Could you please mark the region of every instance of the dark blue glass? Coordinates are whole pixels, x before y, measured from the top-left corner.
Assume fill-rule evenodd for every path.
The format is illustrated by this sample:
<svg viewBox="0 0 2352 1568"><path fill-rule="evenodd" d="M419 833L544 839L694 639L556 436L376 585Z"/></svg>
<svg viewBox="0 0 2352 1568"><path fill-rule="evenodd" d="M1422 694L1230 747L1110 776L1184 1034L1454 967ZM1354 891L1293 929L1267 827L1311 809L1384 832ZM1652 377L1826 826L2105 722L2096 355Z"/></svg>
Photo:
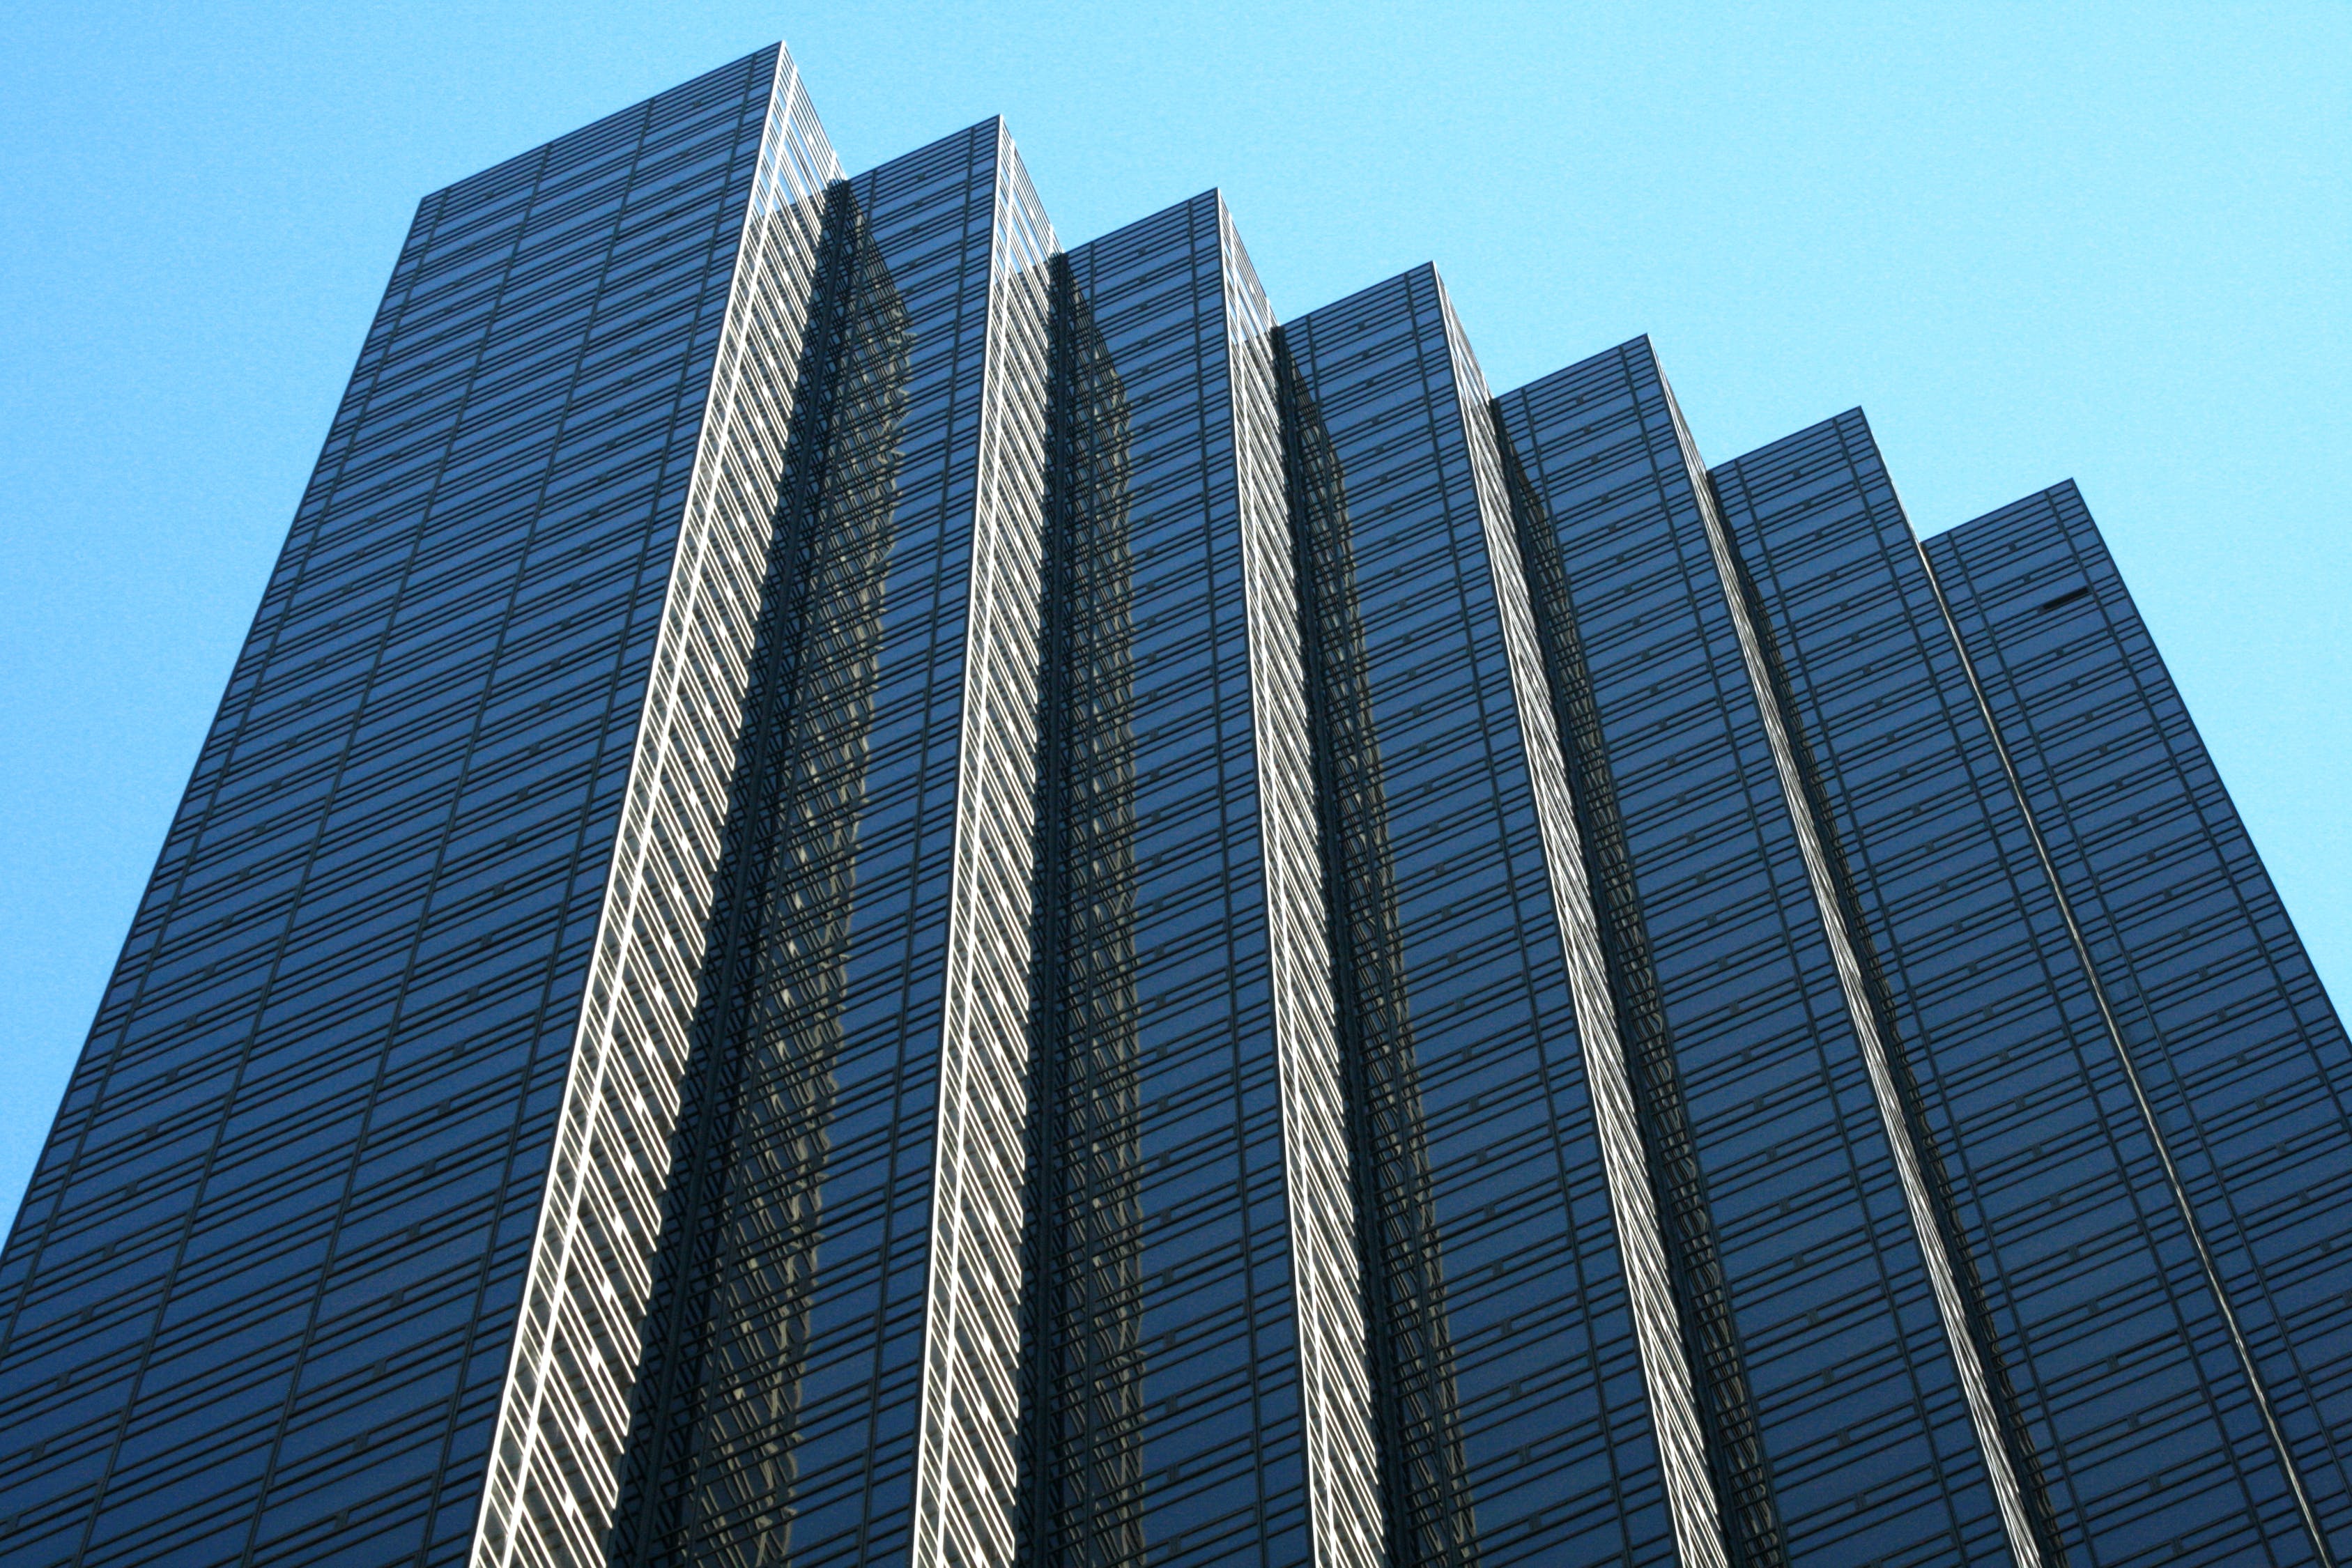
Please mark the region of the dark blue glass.
<svg viewBox="0 0 2352 1568"><path fill-rule="evenodd" d="M1044 1564L1308 1562L1304 1428L1294 1311L1242 537L1244 473L1235 433L1255 431L1274 473L1272 378L1236 363L1236 342L1265 354L1262 298L1213 192L1071 251L1057 306L1040 884L1025 1420L1023 1561ZM1279 491L1252 501L1279 510Z"/></svg>
<svg viewBox="0 0 2352 1568"><path fill-rule="evenodd" d="M2352 1244L2345 1196L2352 1179L2351 1077L2344 1032L2078 493L2065 483L1927 541L1925 549L2113 1022L2099 1030L2098 1049L2119 1071L2117 1037L2141 1084L2305 1494L2338 1562L2352 1552L2352 1500L2344 1436L2352 1418L2352 1307L2330 1262ZM2256 1441L2245 1500L2211 1487L2178 1531L2201 1553L2231 1539L2257 1510L2281 1560L2300 1560L2284 1479ZM2167 1417L2111 1404L2097 1413L2158 1431L2119 1490L2186 1459L2180 1433L2195 1417L2176 1404ZM2198 1360L2235 1431L2254 1425L2235 1347L2216 1344ZM2151 1359L2117 1344L2107 1319L2122 1315L2104 1269L2082 1331L2135 1369ZM2168 1224L2176 1206L2163 1171L2144 1173ZM2170 1481L2136 1507L2153 1510L2175 1489Z"/></svg>
<svg viewBox="0 0 2352 1568"><path fill-rule="evenodd" d="M1491 399L1434 269L1421 268L1279 327L1214 192L1064 253L998 121L845 178L785 54L772 47L428 197L420 207L0 1262L0 1557L28 1563L1127 1567L2296 1563L2352 1560L2352 1049L2072 486L1918 542L1857 412L1707 471L1644 340Z"/></svg>
<svg viewBox="0 0 2352 1568"><path fill-rule="evenodd" d="M1024 412L1005 403L1025 386L1030 439L1042 417L1043 363L1009 363L999 290L1011 290L1001 207L1034 200L1000 123L992 120L837 186L830 195L811 326L795 373L805 386L761 595L767 619L729 809L729 879L701 946L701 997L667 1195L613 1561L813 1563L904 1560L912 1534L934 1212L951 889L956 886L976 496L984 438L1019 445Z"/></svg>
<svg viewBox="0 0 2352 1568"><path fill-rule="evenodd" d="M1291 363L1295 501L1324 794L1327 896L1332 904L1343 1052L1354 1057L1358 1224L1363 1235L1391 1553L1409 1562L1661 1562L1674 1552L1504 641L1462 394L1475 368L1455 362L1436 274L1424 268L1286 324L1281 337Z"/></svg>
<svg viewBox="0 0 2352 1568"><path fill-rule="evenodd" d="M1997 1558L2002 1541L1871 1091L1700 511L1694 464L1647 342L1637 341L1506 396L1500 409L1545 524L1531 546L1557 549L1630 871L1719 1254L1729 1325L1763 1474L1743 1479L1738 1426L1718 1430L1718 1474L1757 1491L1742 1547L1759 1562L1928 1562Z"/></svg>
<svg viewBox="0 0 2352 1568"><path fill-rule="evenodd" d="M424 200L167 840L0 1267L5 1319L0 1504L10 1555L27 1562L213 1563L241 1558L458 1563L467 1553L544 1177L646 679L780 55L771 48Z"/></svg>

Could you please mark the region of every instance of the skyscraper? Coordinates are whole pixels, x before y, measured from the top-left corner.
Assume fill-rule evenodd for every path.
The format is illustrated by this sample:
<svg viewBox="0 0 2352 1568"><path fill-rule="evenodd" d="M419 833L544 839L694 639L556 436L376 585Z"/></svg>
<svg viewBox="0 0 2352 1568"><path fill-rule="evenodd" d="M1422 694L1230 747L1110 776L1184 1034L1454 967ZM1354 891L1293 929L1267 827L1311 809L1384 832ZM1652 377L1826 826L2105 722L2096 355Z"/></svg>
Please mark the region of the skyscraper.
<svg viewBox="0 0 2352 1568"><path fill-rule="evenodd" d="M848 177L782 48L769 48L424 200L0 1262L0 1560L12 1564L1391 1564L2336 1563L2352 1561L2352 1071L2346 1037L2073 487L1920 542L1855 412L1709 469L1643 340L1495 397L1433 268L1279 323L1214 193L1066 248L996 121Z"/></svg>

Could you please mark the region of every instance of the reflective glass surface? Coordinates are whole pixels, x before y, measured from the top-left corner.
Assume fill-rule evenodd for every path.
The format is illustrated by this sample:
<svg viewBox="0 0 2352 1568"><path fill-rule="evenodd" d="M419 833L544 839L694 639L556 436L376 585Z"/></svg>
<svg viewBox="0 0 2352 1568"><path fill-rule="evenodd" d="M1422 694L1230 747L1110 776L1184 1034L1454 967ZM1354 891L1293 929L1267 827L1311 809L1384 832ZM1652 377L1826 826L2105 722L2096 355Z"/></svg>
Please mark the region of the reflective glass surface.
<svg viewBox="0 0 2352 1568"><path fill-rule="evenodd" d="M1977 1255L1981 1333L1995 1344L2023 1445L2043 1479L2039 1503L2060 1543L2081 1551L2095 1520L2100 1557L2179 1541L2212 1563L2265 1549L2297 1561L2299 1524L2287 1500L2220 1321L2066 935L1916 547L1859 416L1847 415L1767 450L1780 484L1748 540L1748 555L1790 668L1790 679L1895 1027L1911 1056L1920 1104L1948 1177L1953 1217Z"/></svg>
<svg viewBox="0 0 2352 1568"><path fill-rule="evenodd" d="M1 1266L8 1457L0 1460L0 1520L16 1562L462 1561L469 1543L657 635L663 621L740 231L780 66L772 48L425 199L164 848Z"/></svg>
<svg viewBox="0 0 2352 1568"><path fill-rule="evenodd" d="M1070 252L1057 312L1038 983L1023 1561L1045 1564L1309 1562L1306 1437L1294 1296L1244 571L1240 438L1272 446L1273 382L1235 359L1267 353L1262 297L1213 192ZM1267 451L1254 471L1278 474L1278 455Z"/></svg>
<svg viewBox="0 0 2352 1568"><path fill-rule="evenodd" d="M1263 1568L2232 1563L2352 1561L2352 1049L2072 486L1917 542L1857 411L1707 471L1644 339L1492 399L1434 269L1422 267L1281 327L1213 191L1065 253L996 120L846 179L782 48L767 49L425 199L0 1260L0 1556L9 1563L894 1567L1252 1563Z"/></svg>
<svg viewBox="0 0 2352 1568"><path fill-rule="evenodd" d="M1631 873L1714 1231L1761 1469L1742 1454L1738 1404L1718 1394L1717 1474L1746 1494L1737 1545L1756 1561L1918 1562L1998 1557L2001 1541L1872 1094L1707 539L1689 455L1647 343L1636 342L1505 397L1504 419L1562 559L1566 605L1580 641Z"/></svg>
<svg viewBox="0 0 2352 1568"><path fill-rule="evenodd" d="M1509 671L1456 375L1436 275L1425 268L1286 324L1294 493L1344 1056L1354 1077L1355 1160L1386 1509L1394 1562L1666 1562L1673 1547Z"/></svg>
<svg viewBox="0 0 2352 1568"><path fill-rule="evenodd" d="M2337 1562L2352 1553L2344 1434L2352 1429L2352 1307L2331 1264L2347 1247L2346 1194L2352 1179L2346 1037L2078 493L2065 483L1927 541L1925 549L2136 1074L2139 1079L2307 1497ZM2183 1434L2198 1426L2189 1392L2149 1368L2150 1348L2115 1339L2124 1310L2102 1269L2097 1292L2077 1310L2084 1333L2150 1385L2106 1445L2151 1450L2116 1476L2148 1495L2110 1503L2213 1561L2259 1517L2279 1561L2302 1560L2281 1479L2256 1446L2236 1494L2213 1473L2201 1488ZM2228 1386L2243 1375L2208 1326L2198 1357L2240 1432L2254 1415ZM2061 1145L2035 1131L2045 1166ZM2080 1243L2055 1225L2049 1247ZM2067 1184L2052 1180L2042 1201L2065 1194Z"/></svg>
<svg viewBox="0 0 2352 1568"><path fill-rule="evenodd" d="M1010 1190L989 1218L1007 1241L1019 1234L1020 1105L977 1118L1013 1130L992 1173L983 1134L942 1133L942 1106L971 1106L975 1076L1025 1072L1025 1049L992 1065L971 985L1011 989L1013 1045L1023 1040L1034 750L1035 565L1041 520L1046 229L1000 123L991 121L861 176L833 193L809 370L823 390L791 480L770 574L765 645L741 762L723 913L710 929L684 1115L669 1154L665 1225L614 1552L622 1560L814 1563L905 1560L917 1534L918 1446L971 1427L1009 1451L1011 1401L987 1428L986 1393L958 1384L976 1364L1010 1388L1012 1351L926 1368L927 1351L986 1342L986 1314L1012 1322L1018 1281L976 1248L934 1267L933 1246L961 1239L938 1194ZM936 1461L931 1529L1002 1530L1010 1471L993 1492L948 1454ZM1018 895L992 929L963 923L992 910L981 876L996 875Z"/></svg>

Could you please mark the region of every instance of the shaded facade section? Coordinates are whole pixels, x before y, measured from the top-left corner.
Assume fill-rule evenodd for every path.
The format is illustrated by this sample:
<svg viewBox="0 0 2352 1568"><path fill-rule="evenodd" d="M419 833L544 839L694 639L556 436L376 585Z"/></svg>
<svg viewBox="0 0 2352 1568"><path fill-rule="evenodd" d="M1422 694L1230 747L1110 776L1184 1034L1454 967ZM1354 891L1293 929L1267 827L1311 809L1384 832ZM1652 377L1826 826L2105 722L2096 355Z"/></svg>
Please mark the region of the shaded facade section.
<svg viewBox="0 0 2352 1568"><path fill-rule="evenodd" d="M1138 1026L1133 540L1130 529L1133 415L1110 350L1066 258L1055 266L1049 401L1049 492L1038 818L1040 850L1035 920L1028 1210L1024 1219L1022 1560L1088 1563L1141 1561L1145 1542L1141 1049Z"/></svg>
<svg viewBox="0 0 2352 1568"><path fill-rule="evenodd" d="M747 705L692 1056L681 1084L678 1128L666 1189L666 1220L633 1397L635 1425L609 1559L614 1563L772 1561L789 1552L799 1468L793 1439L804 1391L809 1321L837 1082L847 936L867 778L880 626L909 366L907 314L845 183L830 192L814 307L794 376L803 392L764 591L756 682Z"/></svg>
<svg viewBox="0 0 2352 1568"><path fill-rule="evenodd" d="M765 518L701 507L694 496L748 208L790 208L794 170L829 158L818 138L793 169L762 169L762 140L796 81L772 48L425 198L202 754L1 1267L11 1439L1 1507L24 1561L149 1562L355 1554L450 1564L467 1556L555 1140L595 937L614 886L625 791L675 607L765 548ZM749 630L719 616L697 652L707 663L699 718L725 710ZM809 256L781 234L773 309L789 322ZM583 1410L592 1453L610 1401Z"/></svg>
<svg viewBox="0 0 2352 1568"><path fill-rule="evenodd" d="M2193 1560L2223 1560L2228 1542L2262 1535L2279 1562L2305 1560L2285 1472L2265 1450L2244 1369L2250 1361L2328 1556L2347 1559L2346 1302L2328 1268L2346 1246L2344 1189L2352 1175L2345 1114L2347 1058L2344 1033L2079 496L2065 483L1926 542L1924 552L2032 819L2033 876L2058 887L2072 942L2097 978L2098 1043L2109 1079L2134 1078L2110 1089L2141 1122L2143 1203L2170 1221L2185 1199L2205 1248L2182 1293L2218 1277L2235 1323L2201 1319L2191 1340L2195 1359L2116 1327L2147 1319L2099 1272L2063 1299L2063 1315L2142 1380L2131 1430L2100 1427L2102 1448L2132 1451L2134 1477L2115 1464L2111 1497L2139 1477L2160 1478L2158 1495L2107 1504ZM2229 1470L2200 1443L2210 1400L2245 1457ZM2064 1121L2017 1133L2043 1166L2068 1154ZM2084 1247L2074 1273L2090 1269L2096 1232L2050 1227L2057 1243ZM2160 1132L2165 1163L2147 1146L2146 1121Z"/></svg>
<svg viewBox="0 0 2352 1568"><path fill-rule="evenodd" d="M942 998L936 1184L926 1306L913 1557L918 1565L1007 1561L1014 1551L1021 1240L1024 1168L1035 798L1052 259L1059 247L1004 125L996 120L972 132L975 152L985 134L993 163L986 320L971 515L967 650L958 736L954 851ZM924 244L912 223L903 241L911 251Z"/></svg>
<svg viewBox="0 0 2352 1568"><path fill-rule="evenodd" d="M1848 414L1769 448L1781 484L1748 546L1782 648L1894 1027L1905 1044L1921 1116L1939 1152L1948 1220L1971 1262L1972 1321L2000 1376L2009 1436L2053 1553L2105 1563L2144 1552L2205 1561L2307 1561L2308 1546L2262 1415L2231 1354L2229 1324L2208 1284L2053 895L1922 561L1860 416Z"/></svg>
<svg viewBox="0 0 2352 1568"><path fill-rule="evenodd" d="M1537 815L1444 309L1434 273L1424 268L1283 327L1293 503L1343 1061L1351 1063L1350 1127L1390 1548L1393 1562L1670 1561L1675 1551Z"/></svg>
<svg viewBox="0 0 2352 1568"><path fill-rule="evenodd" d="M1618 1017L1673 1284L1677 1327L1690 1368L1727 1562L1739 1564L1784 1564L1787 1557L1712 1213L1627 829L1612 772L1601 693L1586 658L1568 573L1572 552L1579 593L1612 603L1633 585L1624 572L1629 511L1655 536L1673 528L1669 496L1690 500L1687 474L1663 409L1664 387L1643 341L1559 373L1496 403L1514 515L1528 574L1607 972L1612 1005ZM1687 566L1706 565L1693 507L1684 506L1679 542L1695 552ZM1556 495L1583 537L1564 539L1551 508ZM1595 536L1614 553L1603 572L1591 557ZM1685 592L1704 591L1710 573L1679 579ZM1656 619L1654 605L1633 608L1634 624ZM1622 714L1623 692L1612 686L1612 710ZM1737 702L1737 685L1717 695ZM1645 539L1653 553L1669 540Z"/></svg>
<svg viewBox="0 0 2352 1568"><path fill-rule="evenodd" d="M766 371L793 360L805 330L824 184L836 169L795 76L778 73L688 501L688 530L649 674L613 869L565 1093L473 1555L477 1564L580 1561L596 1552L609 1519L628 1421L629 1375L660 1218L658 1190L649 1184L669 1135L702 974L694 945L678 938L709 921L728 810L722 771L731 765L761 608L759 595L798 407L794 384Z"/></svg>
<svg viewBox="0 0 2352 1568"><path fill-rule="evenodd" d="M1298 680L1297 648L1267 648L1254 636L1245 528L1280 520L1267 311L1222 204L1213 192L1069 254L1057 302L1034 1073L1021 1561L1045 1564L1376 1562L1377 1542L1348 1543L1349 1521L1316 1516L1311 1412L1297 1320L1312 1309L1295 1282L1315 1219L1288 1191L1282 1006L1275 927L1313 888L1268 873L1265 822L1285 808L1264 783L1256 680ZM1370 1468L1359 1411L1355 1470Z"/></svg>
<svg viewBox="0 0 2352 1568"><path fill-rule="evenodd" d="M1999 1558L2001 1525L1985 1483L1849 1010L1710 532L1704 474L1646 344L1637 341L1503 398L1504 423L1560 561L1563 609L1576 631L1662 1022L1677 1068L1682 1110L1711 1215L1727 1323L1717 1318L1701 1230L1683 1202L1661 1202L1678 1221L1685 1334L1696 1334L1714 1472L1725 1498L1727 1547L1756 1561L1921 1562ZM1643 977L1620 915L1620 984L1638 1006ZM1652 1159L1671 1160L1672 1142L1653 1138ZM1656 1027L1635 1017L1629 1039Z"/></svg>
<svg viewBox="0 0 2352 1568"><path fill-rule="evenodd" d="M1026 1064L973 995L976 975L1018 1008L1025 989L1035 664L1036 552L1042 533L1045 230L1001 124L991 121L835 188L829 199L824 294L798 367L814 390L771 557L760 680L737 770L727 905L700 944L705 985L679 1133L667 1153L667 1213L635 1404L627 1493L611 1550L634 1562L906 1562L921 1522L964 1536L1005 1532L1012 1476L992 1477L975 1447L1010 1453L1012 1407L971 1378L968 1356L1011 1364L1013 1346L992 1352L992 1321L1010 1323L1018 1264L971 1247L974 1205L1010 1238L1018 1232L1019 1147L1007 1174L985 1129L1022 1123L1020 1104L989 1103ZM1009 921L998 889L975 886L979 858L1019 880Z"/></svg>
<svg viewBox="0 0 2352 1568"><path fill-rule="evenodd" d="M1386 803L1370 700L1370 667L1357 618L1353 563L1347 536L1346 485L1330 438L1286 349L1282 355L1291 499L1298 540L1300 594L1318 763L1318 802L1339 1024L1356 1247L1364 1279L1368 1369L1380 1454L1383 1530L1403 1560L1450 1563L1475 1558L1475 1525L1467 1488L1425 1121L1413 1058Z"/></svg>

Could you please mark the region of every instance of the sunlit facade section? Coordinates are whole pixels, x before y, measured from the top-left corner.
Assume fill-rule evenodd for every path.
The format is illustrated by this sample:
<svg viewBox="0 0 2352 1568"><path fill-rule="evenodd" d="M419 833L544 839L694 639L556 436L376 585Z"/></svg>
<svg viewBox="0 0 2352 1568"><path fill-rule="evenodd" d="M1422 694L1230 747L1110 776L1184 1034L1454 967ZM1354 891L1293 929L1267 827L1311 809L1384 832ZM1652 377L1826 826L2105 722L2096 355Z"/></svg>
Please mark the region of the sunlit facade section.
<svg viewBox="0 0 2352 1568"><path fill-rule="evenodd" d="M710 922L766 572L802 387L777 370L801 361L816 275L824 187L841 173L788 58L779 54L678 539L652 658L565 1089L472 1559L478 1568L578 1563L600 1551L616 1496L639 1323L646 1308L677 1112L677 1084L687 1059L705 956L693 934Z"/></svg>

